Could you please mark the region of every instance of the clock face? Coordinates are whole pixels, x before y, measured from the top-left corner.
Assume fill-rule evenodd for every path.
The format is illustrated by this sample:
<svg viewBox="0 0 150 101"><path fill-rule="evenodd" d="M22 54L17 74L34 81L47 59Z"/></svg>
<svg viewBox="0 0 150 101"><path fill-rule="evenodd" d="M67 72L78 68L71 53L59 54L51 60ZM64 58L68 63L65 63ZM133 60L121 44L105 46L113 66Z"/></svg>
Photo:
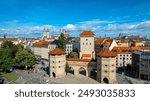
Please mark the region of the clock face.
<svg viewBox="0 0 150 101"><path fill-rule="evenodd" d="M85 40L88 41L88 39Z"/></svg>

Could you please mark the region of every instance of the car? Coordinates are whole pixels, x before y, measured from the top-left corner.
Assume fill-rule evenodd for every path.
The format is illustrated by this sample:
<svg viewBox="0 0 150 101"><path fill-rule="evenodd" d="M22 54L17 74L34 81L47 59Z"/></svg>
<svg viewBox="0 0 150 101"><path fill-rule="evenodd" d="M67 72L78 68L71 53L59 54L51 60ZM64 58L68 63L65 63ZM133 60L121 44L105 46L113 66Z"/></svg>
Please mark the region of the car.
<svg viewBox="0 0 150 101"><path fill-rule="evenodd" d="M6 70L7 73L13 72L14 68L15 67L11 67L7 69Z"/></svg>

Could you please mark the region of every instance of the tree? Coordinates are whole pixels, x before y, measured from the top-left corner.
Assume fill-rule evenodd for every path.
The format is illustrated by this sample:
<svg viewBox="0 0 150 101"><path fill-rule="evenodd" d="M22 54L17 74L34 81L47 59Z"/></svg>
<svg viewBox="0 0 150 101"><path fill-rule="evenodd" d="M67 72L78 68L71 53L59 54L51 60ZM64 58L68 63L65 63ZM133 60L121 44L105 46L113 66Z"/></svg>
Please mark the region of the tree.
<svg viewBox="0 0 150 101"><path fill-rule="evenodd" d="M77 52L71 52L69 56L69 58L78 58L79 56Z"/></svg>
<svg viewBox="0 0 150 101"><path fill-rule="evenodd" d="M12 41L4 41L3 43L2 41L1 48L11 48L15 46Z"/></svg>
<svg viewBox="0 0 150 101"><path fill-rule="evenodd" d="M65 50L65 46L66 42L65 44L64 34L62 32L58 40L58 48Z"/></svg>
<svg viewBox="0 0 150 101"><path fill-rule="evenodd" d="M9 41L5 41L1 44L0 51L0 70L4 72L12 66L16 65L17 66L25 66L27 65L31 67L35 64L35 57L33 53L30 48L26 47L28 48L24 48L21 44L16 45L12 43L14 42Z"/></svg>
<svg viewBox="0 0 150 101"><path fill-rule="evenodd" d="M7 71L5 70L9 68L13 65L14 65L15 61L14 62L15 55L17 51L17 49L16 45L12 44L14 43L10 41L5 41L3 42L2 43L0 49L0 68L3 72Z"/></svg>
<svg viewBox="0 0 150 101"><path fill-rule="evenodd" d="M15 60L17 64L17 65L22 67L27 66L31 67L35 64L35 60L36 60L35 56L31 50L31 49L27 47L28 48L24 48L24 49L17 52L16 55Z"/></svg>

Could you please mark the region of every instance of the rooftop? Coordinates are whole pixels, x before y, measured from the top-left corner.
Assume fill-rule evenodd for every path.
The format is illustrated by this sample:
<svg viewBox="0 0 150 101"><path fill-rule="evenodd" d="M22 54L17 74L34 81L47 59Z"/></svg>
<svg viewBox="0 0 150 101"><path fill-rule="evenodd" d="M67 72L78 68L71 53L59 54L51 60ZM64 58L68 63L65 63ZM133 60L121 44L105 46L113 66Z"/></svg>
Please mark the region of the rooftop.
<svg viewBox="0 0 150 101"><path fill-rule="evenodd" d="M65 38L67 38L71 36L68 34L63 34Z"/></svg>
<svg viewBox="0 0 150 101"><path fill-rule="evenodd" d="M49 52L50 55L61 55L65 54L63 50L59 48L57 48Z"/></svg>
<svg viewBox="0 0 150 101"><path fill-rule="evenodd" d="M87 31L83 31L80 35L81 37L84 36L92 36L93 38L94 34L92 31L88 30Z"/></svg>
<svg viewBox="0 0 150 101"><path fill-rule="evenodd" d="M106 49L107 50L104 50L98 53L97 55L103 57L115 57L117 55L115 53L110 51Z"/></svg>
<svg viewBox="0 0 150 101"><path fill-rule="evenodd" d="M48 47L48 46L50 43L51 42L43 41L40 40L32 45L35 47Z"/></svg>
<svg viewBox="0 0 150 101"><path fill-rule="evenodd" d="M75 58L66 58L67 61L75 61L88 62L92 62L94 60L89 59L85 59Z"/></svg>
<svg viewBox="0 0 150 101"><path fill-rule="evenodd" d="M18 41L18 38L0 38L0 41Z"/></svg>

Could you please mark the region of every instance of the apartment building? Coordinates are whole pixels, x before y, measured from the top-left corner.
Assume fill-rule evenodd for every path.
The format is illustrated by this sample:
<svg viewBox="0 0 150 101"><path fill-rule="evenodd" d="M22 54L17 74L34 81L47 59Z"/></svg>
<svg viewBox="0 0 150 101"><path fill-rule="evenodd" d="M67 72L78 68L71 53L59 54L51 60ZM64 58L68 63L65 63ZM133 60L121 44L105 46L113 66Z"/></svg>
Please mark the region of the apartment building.
<svg viewBox="0 0 150 101"><path fill-rule="evenodd" d="M141 78L144 79L148 79L149 81L150 75L150 51L135 51L137 52L133 52L132 57L132 71L135 77L137 77L141 79Z"/></svg>

